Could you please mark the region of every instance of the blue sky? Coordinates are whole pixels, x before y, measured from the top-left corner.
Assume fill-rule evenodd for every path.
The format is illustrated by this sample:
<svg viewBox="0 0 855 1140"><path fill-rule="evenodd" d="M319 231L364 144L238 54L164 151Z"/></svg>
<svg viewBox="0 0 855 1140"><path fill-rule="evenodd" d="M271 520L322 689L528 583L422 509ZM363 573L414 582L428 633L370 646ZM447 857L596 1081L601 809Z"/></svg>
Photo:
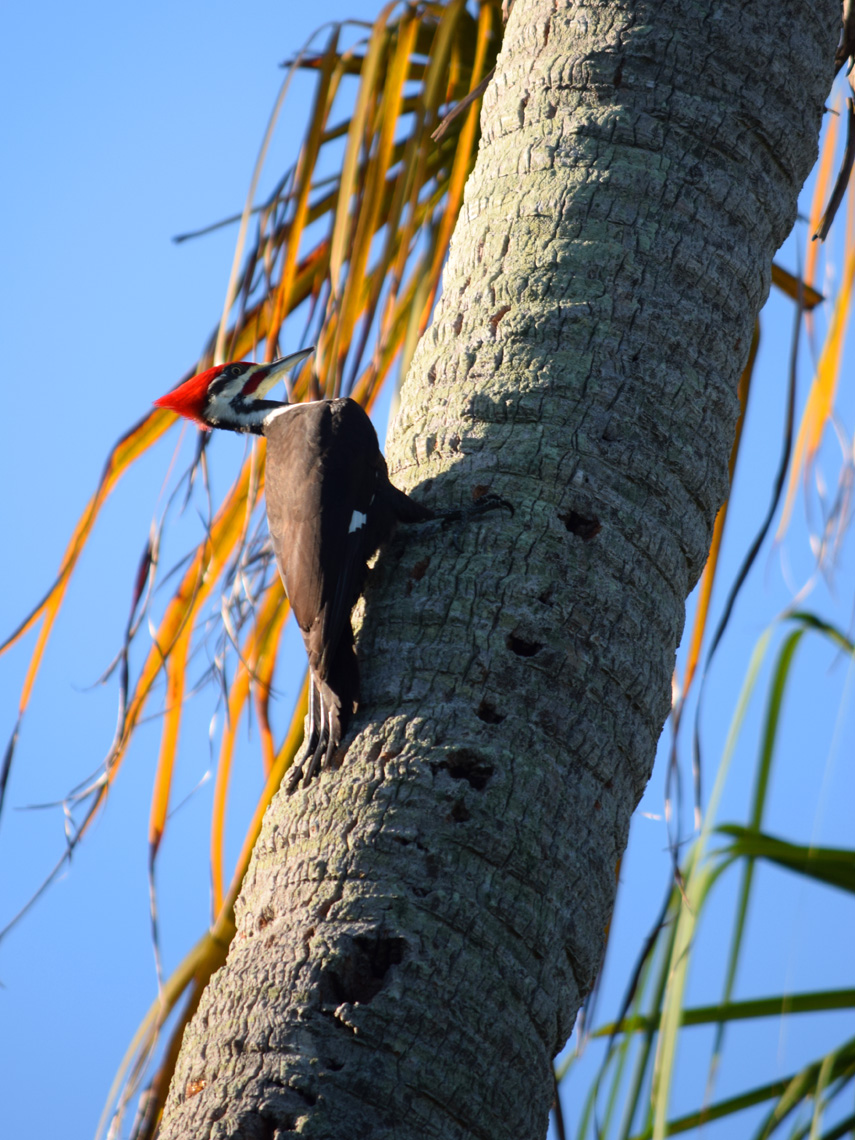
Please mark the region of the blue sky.
<svg viewBox="0 0 855 1140"><path fill-rule="evenodd" d="M5 250L1 308L5 365L6 429L0 464L4 545L0 635L7 634L50 585L75 520L92 491L111 443L192 365L221 311L233 250L234 228L177 247L170 237L230 215L242 206L262 135L283 75L277 63L298 49L320 20L376 14L369 0L326 0L317 6L253 3L17 6L8 12L0 53L6 112L0 128L6 173L0 185ZM61 1118L71 1140L92 1135L117 1064L156 991L148 928L147 825L158 725L142 729L102 816L67 871L0 947L0 1082L7 1135L33 1135L33 1105L45 1121ZM90 688L117 651L127 616L132 576L157 505L174 439L135 467L107 505L56 628L23 730L0 836L0 926L21 905L63 848L61 813L17 808L59 798L96 768L109 746L115 719L116 687ZM770 829L802 842L851 845L855 790L851 668L811 644L798 663L771 802ZM852 985L853 907L763 869L764 888L750 922L759 952L740 980L743 996L823 984ZM733 525L724 554L725 578L731 577L766 506L780 440L791 307L774 297L765 329L760 387L747 427L753 460L738 470ZM208 783L182 808L164 843L161 916L166 969L176 964L208 920L206 834L211 790ZM705 722L710 771L721 748L750 647L790 594L777 557L765 553L740 606L710 684ZM662 813L664 767L660 762L634 826L614 939L636 946L660 903L668 863ZM729 1057L721 1083L738 1082L747 1059L763 1055L762 1080L780 1074L821 1048L828 1038L799 1024L799 1035L772 1025L759 1042L747 1034ZM725 818L744 818L762 701L750 713L724 801ZM175 798L193 790L210 766L206 712L198 712L185 730ZM306 86L296 85L275 136L262 191L295 152ZM851 617L853 552L850 536L835 584L821 585L808 604L845 624ZM716 997L704 981L720 974L728 910L722 893L720 935L711 917L692 983L697 1000ZM0 740L12 727L30 640L0 661ZM232 844L260 786L260 770L250 742L233 812ZM786 555L799 585L811 569L804 527L799 521ZM623 984L619 966L609 964L602 1012L612 1011ZM833 903L835 933L830 943L811 934ZM851 388L841 396L842 421L850 433L855 420ZM797 248L790 242L780 261L794 271Z"/></svg>

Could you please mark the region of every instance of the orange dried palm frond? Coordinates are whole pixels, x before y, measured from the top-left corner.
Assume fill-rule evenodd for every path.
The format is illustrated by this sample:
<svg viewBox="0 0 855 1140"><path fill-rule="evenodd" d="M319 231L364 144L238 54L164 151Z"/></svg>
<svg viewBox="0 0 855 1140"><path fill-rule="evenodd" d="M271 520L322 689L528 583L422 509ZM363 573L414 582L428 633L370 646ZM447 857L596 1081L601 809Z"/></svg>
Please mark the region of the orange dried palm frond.
<svg viewBox="0 0 855 1140"><path fill-rule="evenodd" d="M776 540L780 541L789 526L796 492L800 477L806 479L814 464L826 426L831 422L842 363L844 346L851 305L853 285L855 281L855 243L852 239L851 227L847 227L847 238L842 279L839 290L833 302L828 330L823 344L794 445L785 500Z"/></svg>

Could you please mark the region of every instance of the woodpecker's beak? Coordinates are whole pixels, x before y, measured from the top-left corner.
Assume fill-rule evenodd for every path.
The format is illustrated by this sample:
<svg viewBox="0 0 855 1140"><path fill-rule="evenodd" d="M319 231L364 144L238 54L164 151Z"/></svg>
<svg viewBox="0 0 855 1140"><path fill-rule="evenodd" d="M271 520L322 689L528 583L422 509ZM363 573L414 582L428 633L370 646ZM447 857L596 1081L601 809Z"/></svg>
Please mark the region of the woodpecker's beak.
<svg viewBox="0 0 855 1140"><path fill-rule="evenodd" d="M258 385L248 394L257 399L264 398L280 380L284 379L285 375L314 352L314 346L278 359L269 364L262 367L258 371L264 374Z"/></svg>

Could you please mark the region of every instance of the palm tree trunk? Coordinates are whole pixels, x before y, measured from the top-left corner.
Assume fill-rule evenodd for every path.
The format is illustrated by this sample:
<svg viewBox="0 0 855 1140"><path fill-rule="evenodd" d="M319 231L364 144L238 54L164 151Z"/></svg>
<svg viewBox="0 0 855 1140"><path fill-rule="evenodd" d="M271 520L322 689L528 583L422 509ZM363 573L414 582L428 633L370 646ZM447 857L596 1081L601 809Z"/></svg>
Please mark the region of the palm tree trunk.
<svg viewBox="0 0 855 1140"><path fill-rule="evenodd" d="M840 24L839 0L780 0L774 5L676 0L516 0L482 116L483 141L453 242L436 317L414 360L389 452L396 481L437 505L464 504L487 488L509 499L516 511L401 535L380 557L367 596L362 633L363 704L343 767L290 798L280 794L268 813L238 908L238 934L185 1037L161 1137L273 1138L294 1130L314 1138L543 1137L553 1092L551 1065L597 972L630 816L645 786L670 700L670 681L688 593L702 570L717 509L725 497L738 379L769 284L771 258L795 219L797 193L811 167Z"/></svg>

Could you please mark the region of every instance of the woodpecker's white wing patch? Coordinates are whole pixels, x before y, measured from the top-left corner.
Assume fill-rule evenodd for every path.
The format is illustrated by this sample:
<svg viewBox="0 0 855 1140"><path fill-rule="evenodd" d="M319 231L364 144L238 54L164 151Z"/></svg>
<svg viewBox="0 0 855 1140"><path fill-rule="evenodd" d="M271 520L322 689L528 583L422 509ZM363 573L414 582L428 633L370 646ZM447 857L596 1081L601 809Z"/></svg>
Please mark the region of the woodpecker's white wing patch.
<svg viewBox="0 0 855 1140"><path fill-rule="evenodd" d="M368 515L357 510L354 510L351 519L348 531L348 534L351 534L362 527L365 523Z"/></svg>

